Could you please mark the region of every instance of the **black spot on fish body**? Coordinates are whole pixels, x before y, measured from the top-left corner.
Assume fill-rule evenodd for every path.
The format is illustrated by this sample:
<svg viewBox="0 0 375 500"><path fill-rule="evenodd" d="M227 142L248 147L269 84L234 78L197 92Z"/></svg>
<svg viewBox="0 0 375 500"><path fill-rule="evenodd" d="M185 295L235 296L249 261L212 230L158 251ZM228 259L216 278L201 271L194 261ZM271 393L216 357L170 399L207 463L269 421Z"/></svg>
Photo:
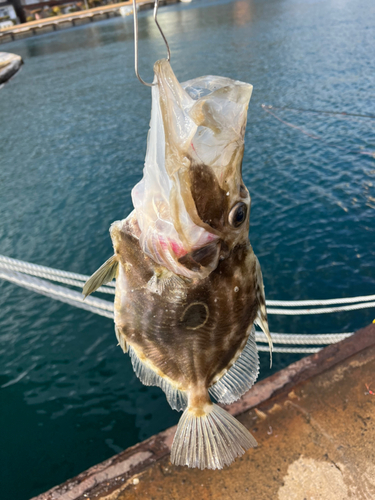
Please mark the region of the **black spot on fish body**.
<svg viewBox="0 0 375 500"><path fill-rule="evenodd" d="M209 317L209 309L207 305L203 302L193 302L187 306L180 318L180 325L189 330L196 330L201 327L205 325Z"/></svg>

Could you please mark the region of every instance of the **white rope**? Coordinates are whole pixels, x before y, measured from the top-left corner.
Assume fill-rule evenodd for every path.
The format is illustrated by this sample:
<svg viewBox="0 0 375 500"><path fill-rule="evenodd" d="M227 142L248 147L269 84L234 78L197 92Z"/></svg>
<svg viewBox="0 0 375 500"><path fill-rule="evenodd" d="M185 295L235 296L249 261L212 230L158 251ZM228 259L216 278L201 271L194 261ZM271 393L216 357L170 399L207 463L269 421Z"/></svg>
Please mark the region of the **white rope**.
<svg viewBox="0 0 375 500"><path fill-rule="evenodd" d="M288 348L274 346L272 350L273 353L303 353L310 354L315 353L321 350L323 348L317 347L310 347L304 348L296 347L298 348L286 347ZM257 345L257 348L259 352L269 352L269 346Z"/></svg>
<svg viewBox="0 0 375 500"><path fill-rule="evenodd" d="M356 302L369 302L375 299L375 295L361 295L358 297L348 297L345 299L335 299L313 300L267 300L267 306L274 306L287 307L292 306L296 307L303 306L327 306L335 304L352 304Z"/></svg>
<svg viewBox="0 0 375 500"><path fill-rule="evenodd" d="M267 308L267 313L271 315L273 314L286 315L298 315L321 314L337 312L356 310L375 307L375 301L373 302L368 302L351 305L335 307L326 308L304 309L279 309Z"/></svg>
<svg viewBox="0 0 375 500"><path fill-rule="evenodd" d="M88 276L71 273L33 264L26 263L5 257L0 256L0 268L16 271L62 283L77 287L82 288L88 278ZM276 309L268 308L267 314L298 315L332 313L333 312L353 310L374 307L375 302L366 302L363 304L357 304L350 306L345 306L333 308L309 309L287 310L289 309ZM111 282L106 286L101 286L97 291L103 293L115 295L115 283ZM300 305L307 304L309 301L297 301L293 302L287 301L267 301L267 305L271 302L288 304ZM329 302L341 301L344 299L333 299ZM85 278L81 282L74 278ZM346 300L353 302L354 298L350 298ZM368 296L363 298L368 301ZM310 301L311 302L319 303L319 301ZM75 277L70 278L69 276Z"/></svg>
<svg viewBox="0 0 375 500"><path fill-rule="evenodd" d="M113 319L113 303L99 298L90 296L84 301L80 293L67 288L52 284L44 280L32 277L27 275L36 276L82 288L89 276L55 269L21 261L0 255L0 277L28 289L52 298L89 311L93 313ZM267 301L267 305L282 306L299 306L343 304L354 304L340 307L335 307L312 309L276 309L268 308L268 314L296 315L319 314L362 309L371 307L375 307L375 295L354 297L343 299L313 300L307 301ZM318 344L322 345L335 343L353 334L348 333L322 334L313 335L303 334L292 334L272 333L273 342L281 344L311 344ZM319 351L321 347L284 347L274 346L273 353L314 353ZM115 293L113 281L106 286L99 287L98 291L111 294ZM268 342L263 332L256 332L256 341L262 343ZM263 352L269 352L268 346L258 345L258 351Z"/></svg>
<svg viewBox="0 0 375 500"><path fill-rule="evenodd" d="M49 297L89 311L113 319L113 303L94 297L88 296L84 302L82 294L73 290L49 283L49 282L21 274L17 272L0 269L0 277L23 287Z"/></svg>
<svg viewBox="0 0 375 500"><path fill-rule="evenodd" d="M84 282L58 276L50 275L40 271L32 269L33 270L24 270L21 266L17 266L10 264L0 262L0 268L3 269L12 271L21 272L24 274L41 277L43 278L77 287L83 288Z"/></svg>
<svg viewBox="0 0 375 500"><path fill-rule="evenodd" d="M271 333L272 339L274 343L283 344L289 344L294 345L298 344L311 345L315 344L320 345L332 344L340 341L354 334L351 332L347 332L345 333L323 334L293 334L275 333ZM267 338L263 332L256 331L255 337L257 342L265 343L269 344Z"/></svg>
<svg viewBox="0 0 375 500"><path fill-rule="evenodd" d="M267 300L267 306L274 306L287 307L292 306L296 307L301 306L316 306L327 305L342 304L357 303L362 302L375 301L375 295L371 295L367 296L363 296L344 298L331 299L319 300L309 300L289 301L271 300Z"/></svg>
<svg viewBox="0 0 375 500"><path fill-rule="evenodd" d="M283 301L277 300L267 300L267 306L271 306L268 310L268 314L275 314L298 315L318 313L318 314L335 312L347 310L355 310L369 307L375 307L375 295L363 296L344 298L317 300ZM90 276L55 269L26 262L0 255L0 267L11 270L22 272L26 274L37 276L54 281L65 283L73 286L82 287ZM356 304L352 306L347 306L340 308L331 308L291 310L272 309L272 306L287 307L334 305L335 304ZM98 290L104 293L114 294L115 283L112 282L102 287ZM362 304L366 302L371 302L368 304Z"/></svg>
<svg viewBox="0 0 375 500"><path fill-rule="evenodd" d="M80 288L82 288L89 276L63 271L58 270L51 268L21 261L0 255L0 268L24 273L30 275L36 276L58 282L63 283ZM113 282L101 287L96 291L114 295L115 291L115 283Z"/></svg>
<svg viewBox="0 0 375 500"><path fill-rule="evenodd" d="M30 263L0 255L0 262L4 263L8 263L12 264L17 265L25 269L25 271L34 269L35 270L39 270L47 274L60 276L78 280L81 281L86 281L88 277L85 275L64 271L51 268Z"/></svg>
<svg viewBox="0 0 375 500"><path fill-rule="evenodd" d="M23 287L54 299L108 318L113 319L114 318L112 302L89 296L84 301L80 293L70 289L49 283L49 282L14 271L5 270L0 268L0 278L4 279ZM272 333L273 342L281 344L328 344L337 342L353 334L351 333L319 334L317 335ZM321 348L317 347L284 347L274 346L273 352L278 353L306 353L306 354L318 352ZM256 332L256 342L268 342L263 332ZM268 346L258 345L259 352L269 352Z"/></svg>

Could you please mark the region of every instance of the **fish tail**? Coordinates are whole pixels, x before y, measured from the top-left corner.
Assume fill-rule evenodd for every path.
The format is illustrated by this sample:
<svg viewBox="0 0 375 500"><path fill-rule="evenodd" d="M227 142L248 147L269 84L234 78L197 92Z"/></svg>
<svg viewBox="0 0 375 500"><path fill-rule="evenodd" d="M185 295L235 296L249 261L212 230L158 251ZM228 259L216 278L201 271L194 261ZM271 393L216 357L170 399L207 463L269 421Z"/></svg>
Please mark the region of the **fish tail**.
<svg viewBox="0 0 375 500"><path fill-rule="evenodd" d="M229 465L238 457L244 454L247 449L257 446L256 440L244 426L230 414L217 405L211 403L205 405L204 410L199 411L195 408L188 407L184 412L179 422L172 446L171 453L171 462L176 465L192 467L203 469L222 469L225 465Z"/></svg>

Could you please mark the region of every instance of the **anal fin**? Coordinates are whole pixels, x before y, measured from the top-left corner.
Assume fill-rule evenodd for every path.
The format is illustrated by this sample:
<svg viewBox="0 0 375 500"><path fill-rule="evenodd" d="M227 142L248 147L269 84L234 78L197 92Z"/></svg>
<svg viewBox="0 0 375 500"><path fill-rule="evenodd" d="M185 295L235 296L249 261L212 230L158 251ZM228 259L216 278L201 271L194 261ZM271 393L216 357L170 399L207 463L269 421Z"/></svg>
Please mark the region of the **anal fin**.
<svg viewBox="0 0 375 500"><path fill-rule="evenodd" d="M109 259L88 279L83 288L83 294L85 299L89 295L97 290L101 286L112 281L117 275L118 263L117 257L114 255Z"/></svg>
<svg viewBox="0 0 375 500"><path fill-rule="evenodd" d="M185 410L188 401L186 393L176 388L165 379L156 373L145 363L140 360L135 350L130 346L128 346L129 353L135 373L142 383L147 386L157 386L163 390L172 409L179 411Z"/></svg>

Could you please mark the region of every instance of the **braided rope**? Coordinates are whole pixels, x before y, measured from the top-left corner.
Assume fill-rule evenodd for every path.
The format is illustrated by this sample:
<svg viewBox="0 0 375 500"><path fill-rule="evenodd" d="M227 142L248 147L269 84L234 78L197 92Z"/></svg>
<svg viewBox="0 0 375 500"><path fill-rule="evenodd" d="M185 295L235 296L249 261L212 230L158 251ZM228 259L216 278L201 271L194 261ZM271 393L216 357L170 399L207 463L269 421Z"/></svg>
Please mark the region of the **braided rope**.
<svg viewBox="0 0 375 500"><path fill-rule="evenodd" d="M303 300L291 301L271 300L267 300L267 306L293 306L297 307L302 306L320 306L325 305L344 304L364 302L375 301L375 295L371 295L367 296L361 296L345 298L330 299L316 300Z"/></svg>
<svg viewBox="0 0 375 500"><path fill-rule="evenodd" d="M303 348L297 347L298 348L288 347L287 348L274 346L272 350L273 353L301 353L310 354L315 353L321 350L323 348L317 347L311 347ZM269 347L267 346L257 345L258 351L261 352L265 352L269 353Z"/></svg>
<svg viewBox="0 0 375 500"><path fill-rule="evenodd" d="M67 288L52 284L46 281L36 278L30 276L26 276L17 272L0 269L0 277L20 286L49 297L89 311L113 319L113 304L114 303L90 296L83 302L82 294L73 290Z"/></svg>
<svg viewBox="0 0 375 500"><path fill-rule="evenodd" d="M75 281L80 282L73 285L74 286L80 286L86 282L89 277L90 276L86 275L64 271L48 267L26 262L0 255L0 266L6 268L17 271L27 274L37 275L38 272L38 276L57 281L56 277L61 277ZM115 288L115 283L111 282L106 285L108 287Z"/></svg>
<svg viewBox="0 0 375 500"><path fill-rule="evenodd" d="M284 301L276 300L267 300L268 312L268 314L302 315L315 313L319 314L353 310L375 307L375 295L361 296L344 298L317 300ZM0 255L0 268L17 271L28 274L78 287L82 287L90 276L55 269L26 262ZM334 305L335 304L353 304L355 305L332 308L310 309L284 309L273 309L272 306L287 307ZM104 286L100 287L97 291L110 294L114 294L115 283L111 282Z"/></svg>
<svg viewBox="0 0 375 500"><path fill-rule="evenodd" d="M41 279L33 277L18 272L0 268L0 278L4 279L20 286L54 299L108 318L113 319L114 318L112 302L90 296L89 295L84 302L80 293L70 289L53 284ZM337 342L353 334L351 333L319 334L317 335L272 333L273 342L281 344L328 344ZM319 351L321 347L283 347L275 346L272 352L279 353L314 353ZM268 342L263 332L256 332L256 341L260 343ZM269 352L269 346L258 345L259 352Z"/></svg>
<svg viewBox="0 0 375 500"><path fill-rule="evenodd" d="M350 305L335 307L324 308L304 309L281 309L267 308L267 313L270 315L300 315L319 314L332 313L334 312L349 311L375 307L375 301L373 302L368 302Z"/></svg>
<svg viewBox="0 0 375 500"><path fill-rule="evenodd" d="M47 267L16 260L0 255L0 268L5 269L43 278L81 288L83 287L89 276L59 270ZM113 282L101 287L96 291L100 292L115 295L115 283Z"/></svg>
<svg viewBox="0 0 375 500"><path fill-rule="evenodd" d="M340 341L352 335L354 332L347 332L345 333L323 334L293 334L275 333L271 333L272 339L274 343L283 344L289 344L294 345L298 344L311 345L317 344L318 345L323 345L332 344ZM263 332L256 331L256 341L262 343L268 343L267 338Z"/></svg>

